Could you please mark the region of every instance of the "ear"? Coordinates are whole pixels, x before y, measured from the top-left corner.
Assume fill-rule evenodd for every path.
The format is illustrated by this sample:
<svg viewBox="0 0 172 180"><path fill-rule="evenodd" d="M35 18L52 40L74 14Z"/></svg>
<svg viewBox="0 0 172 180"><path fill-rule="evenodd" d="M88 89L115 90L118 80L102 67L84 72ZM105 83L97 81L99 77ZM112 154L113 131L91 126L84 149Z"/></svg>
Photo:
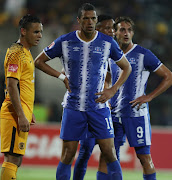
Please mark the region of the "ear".
<svg viewBox="0 0 172 180"><path fill-rule="evenodd" d="M80 20L77 16L77 21L80 25Z"/></svg>
<svg viewBox="0 0 172 180"><path fill-rule="evenodd" d="M96 16L96 25L98 21L98 16Z"/></svg>
<svg viewBox="0 0 172 180"><path fill-rule="evenodd" d="M21 35L24 36L26 35L26 29L22 28L21 29Z"/></svg>

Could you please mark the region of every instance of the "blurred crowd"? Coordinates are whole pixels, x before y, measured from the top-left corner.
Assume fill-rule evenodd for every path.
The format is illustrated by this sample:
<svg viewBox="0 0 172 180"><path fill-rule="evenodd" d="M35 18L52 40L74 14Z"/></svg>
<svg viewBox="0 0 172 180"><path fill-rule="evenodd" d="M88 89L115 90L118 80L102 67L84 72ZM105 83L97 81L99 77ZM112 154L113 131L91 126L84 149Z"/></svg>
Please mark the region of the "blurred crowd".
<svg viewBox="0 0 172 180"><path fill-rule="evenodd" d="M83 3L88 2L92 3L97 9L98 14L108 14L113 16L114 18L118 16L130 16L134 21L136 25L134 40L134 43L140 44L144 47L149 49L172 71L172 53L171 49L172 45L172 31L170 31L172 28L172 1L166 0L120 0L109 0L105 2L104 0L53 0L49 1L45 0L0 0L0 28L6 26L12 25L12 26L17 28L19 19L25 14L29 13L32 14L36 14L42 20L44 27L48 28L50 33L53 37L53 39L57 38L58 36L69 32L78 29L76 18L78 9ZM151 113L153 117L152 124L157 125L172 125L171 114L170 115L172 104L172 87L169 90L152 102L150 103L151 107ZM0 86L3 90L3 67L4 53L2 56L1 52L5 52L7 50L1 50L0 55ZM153 75L150 80L148 84L148 91L151 91L159 82L157 78ZM162 103L164 107L159 110L160 115L157 115L157 109ZM3 98L1 90L0 92L1 94L1 103ZM1 44L3 43L1 39Z"/></svg>

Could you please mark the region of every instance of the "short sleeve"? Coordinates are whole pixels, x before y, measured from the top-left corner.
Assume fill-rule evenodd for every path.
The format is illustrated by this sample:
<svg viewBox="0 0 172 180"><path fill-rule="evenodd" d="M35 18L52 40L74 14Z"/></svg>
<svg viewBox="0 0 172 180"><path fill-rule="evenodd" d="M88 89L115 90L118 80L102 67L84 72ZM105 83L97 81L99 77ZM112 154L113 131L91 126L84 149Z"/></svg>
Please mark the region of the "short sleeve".
<svg viewBox="0 0 172 180"><path fill-rule="evenodd" d="M162 62L149 50L147 50L147 51L144 58L144 65L145 69L150 70L148 71L153 71L153 72L157 70L162 64Z"/></svg>
<svg viewBox="0 0 172 180"><path fill-rule="evenodd" d="M118 44L117 43L113 38L112 40L110 52L110 58L117 62L118 61L122 58L123 54L122 50L120 49Z"/></svg>
<svg viewBox="0 0 172 180"><path fill-rule="evenodd" d="M12 77L17 79L20 80L21 75L23 67L22 58L25 58L22 52L18 51L20 52L15 52L10 54L7 58L8 63L7 64L7 77Z"/></svg>
<svg viewBox="0 0 172 180"><path fill-rule="evenodd" d="M61 36L54 41L48 46L43 50L46 55L47 55L49 59L52 59L56 57L61 57L62 55L62 42L61 38L62 40Z"/></svg>

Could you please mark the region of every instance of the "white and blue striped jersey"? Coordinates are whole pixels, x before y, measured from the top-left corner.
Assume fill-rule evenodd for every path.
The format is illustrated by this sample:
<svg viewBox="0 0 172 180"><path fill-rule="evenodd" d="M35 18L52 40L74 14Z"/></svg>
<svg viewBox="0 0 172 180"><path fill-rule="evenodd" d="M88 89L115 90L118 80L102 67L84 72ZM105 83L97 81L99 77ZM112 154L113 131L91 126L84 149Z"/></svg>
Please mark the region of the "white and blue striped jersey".
<svg viewBox="0 0 172 180"><path fill-rule="evenodd" d="M56 57L60 57L62 63L67 77L69 81L69 85L71 90L70 94L68 90L64 97L63 103L63 107L81 111L94 111L92 110L108 107L108 103L96 103L95 101L99 96L95 95L95 93L103 91L104 87L104 83L107 71L108 62L108 58L112 58L115 62L121 60L123 53L120 49L116 41L111 37L97 31L94 39L88 42L83 41L78 35L78 31L74 31L65 35L63 35L58 38L49 46L44 49L44 53L51 59Z"/></svg>
<svg viewBox="0 0 172 180"><path fill-rule="evenodd" d="M117 117L137 117L146 115L150 112L149 111L148 103L142 104L141 108L138 111L137 108L138 107L132 108L130 103L129 102L145 94L148 78L150 74L150 72L155 72L162 64L158 58L149 50L142 47L136 44L134 44L133 48L125 54L132 67L132 71L130 75L126 81L120 88L113 98L112 97L110 101L112 108L112 113ZM109 60L111 76L112 78L112 84L114 84L118 78L121 70L120 69L113 60Z"/></svg>

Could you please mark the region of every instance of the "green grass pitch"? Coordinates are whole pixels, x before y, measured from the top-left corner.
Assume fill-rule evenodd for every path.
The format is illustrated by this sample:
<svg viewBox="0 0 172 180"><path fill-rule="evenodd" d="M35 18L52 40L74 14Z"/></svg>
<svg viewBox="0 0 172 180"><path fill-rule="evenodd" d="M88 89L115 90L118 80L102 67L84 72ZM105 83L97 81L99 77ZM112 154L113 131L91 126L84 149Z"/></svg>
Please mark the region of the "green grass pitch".
<svg viewBox="0 0 172 180"><path fill-rule="evenodd" d="M49 168L51 167L44 168L46 167L37 167L33 166L32 168L30 167L23 167L19 168L17 175L17 180L55 180L56 169L55 167ZM141 171L136 171L123 169L123 179L126 180L143 180ZM157 171L157 179L160 180L172 180L172 171L159 171L161 170ZM88 168L87 171L86 175L84 179L85 180L96 180L96 174L97 170ZM71 176L71 180L72 180L72 174Z"/></svg>

